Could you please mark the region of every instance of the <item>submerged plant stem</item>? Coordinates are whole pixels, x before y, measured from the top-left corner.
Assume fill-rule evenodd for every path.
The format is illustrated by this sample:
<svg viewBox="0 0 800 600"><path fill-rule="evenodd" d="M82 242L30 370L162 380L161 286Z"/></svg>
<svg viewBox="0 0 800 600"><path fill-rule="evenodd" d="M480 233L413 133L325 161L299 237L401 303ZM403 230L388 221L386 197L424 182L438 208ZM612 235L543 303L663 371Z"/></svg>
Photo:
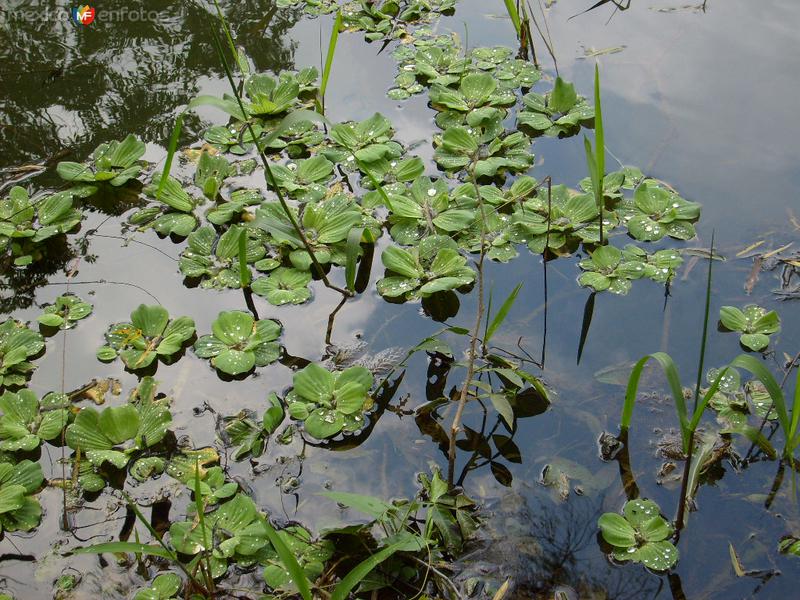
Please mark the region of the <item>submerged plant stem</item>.
<svg viewBox="0 0 800 600"><path fill-rule="evenodd" d="M712 230L707 276L703 328L694 397L693 415L697 410L701 387L707 339L710 305L713 261L714 257L714 234ZM686 454L686 461L682 477L680 494L675 521L675 543L679 540L681 530L684 526L687 496L689 489L690 470L694 446L694 436L695 430L693 426L689 432L688 448Z"/></svg>
<svg viewBox="0 0 800 600"><path fill-rule="evenodd" d="M455 474L456 446L456 438L461 426L464 410L467 402L469 389L473 378L479 334L484 310L484 283L483 266L485 255L486 229L484 206L475 174L475 166L478 158L474 158L470 170L470 178L475 189L481 218L480 253L477 265L478 271L478 299L475 322L470 338L470 344L468 353L466 378L460 393L457 409L449 433L448 458L448 487L452 490Z"/></svg>
<svg viewBox="0 0 800 600"><path fill-rule="evenodd" d="M347 297L351 296L350 292L336 286L330 282L297 220L291 211L278 185L268 161L260 145L256 142L256 149L265 172L265 178L268 185L276 194L282 209L309 256L317 272L325 286L338 292ZM232 92L243 115L247 115L242 101L240 92L234 81L230 67L226 58L217 32L213 26L210 27L216 47ZM236 54L235 49L232 45L232 39L229 27L221 11L219 3L215 0L218 16L231 45L231 51ZM248 119L245 124L252 139L257 140L252 124Z"/></svg>

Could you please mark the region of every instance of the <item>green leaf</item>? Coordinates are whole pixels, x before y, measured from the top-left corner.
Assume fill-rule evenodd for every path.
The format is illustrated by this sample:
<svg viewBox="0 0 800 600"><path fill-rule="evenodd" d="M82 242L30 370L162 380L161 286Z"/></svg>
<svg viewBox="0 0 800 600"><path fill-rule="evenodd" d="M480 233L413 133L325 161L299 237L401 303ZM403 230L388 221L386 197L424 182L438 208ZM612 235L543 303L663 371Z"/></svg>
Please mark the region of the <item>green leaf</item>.
<svg viewBox="0 0 800 600"><path fill-rule="evenodd" d="M360 251L360 244L364 232L364 228L355 227L348 233L346 245L345 279L347 288L351 293L355 291L355 282L358 256Z"/></svg>
<svg viewBox="0 0 800 600"><path fill-rule="evenodd" d="M252 315L242 311L224 311L219 314L217 318L212 324L212 331L214 336L226 345L231 346L238 344L249 338L252 333L254 322Z"/></svg>
<svg viewBox="0 0 800 600"><path fill-rule="evenodd" d="M407 278L418 278L422 276L422 272L418 265L416 260L410 252L395 246L390 246L383 251L381 258L383 265L389 270Z"/></svg>
<svg viewBox="0 0 800 600"><path fill-rule="evenodd" d="M740 336L740 341L745 347L757 352L761 351L768 347L769 343L769 336L759 333L751 334L747 333Z"/></svg>
<svg viewBox="0 0 800 600"><path fill-rule="evenodd" d="M300 397L308 401L318 404L324 403L330 401L333 396L334 386L334 381L333 376L328 370L316 363L312 363L296 373L293 378L294 390Z"/></svg>
<svg viewBox="0 0 800 600"><path fill-rule="evenodd" d="M121 553L130 553L154 556L170 560L175 557L162 546L155 545L151 545L129 542L107 542L72 550L66 555L82 554Z"/></svg>
<svg viewBox="0 0 800 600"><path fill-rule="evenodd" d="M134 326L142 331L142 334L148 337L156 337L161 335L164 331L170 318L167 310L161 306L156 305L148 306L142 304L131 313L131 322Z"/></svg>
<svg viewBox="0 0 800 600"><path fill-rule="evenodd" d="M604 513L598 520L598 525L605 541L614 547L628 548L636 545L636 532L632 526L620 515L616 513Z"/></svg>
<svg viewBox="0 0 800 600"><path fill-rule="evenodd" d="M134 438L139 430L140 422L139 414L135 407L129 405L118 407L109 407L103 410L99 417L98 424L102 433L115 445L120 444L130 439Z"/></svg>
<svg viewBox="0 0 800 600"><path fill-rule="evenodd" d="M578 97L573 84L565 82L561 77L557 77L553 90L550 95L548 105L551 110L558 113L568 113L576 104Z"/></svg>
<svg viewBox="0 0 800 600"><path fill-rule="evenodd" d="M471 156L477 152L478 148L478 143L475 137L469 133L465 128L456 126L448 129L444 132L442 139L442 147L445 151L453 153L458 155Z"/></svg>
<svg viewBox="0 0 800 600"><path fill-rule="evenodd" d="M484 345L488 345L493 336L508 316L508 314L516 300L519 293L524 283L519 283L511 292L503 303L487 328L483 341Z"/></svg>
<svg viewBox="0 0 800 600"><path fill-rule="evenodd" d="M259 520L264 526L266 535L279 557L283 565L289 573L299 592L304 600L312 600L310 588L310 583L304 571L300 566L294 554L288 547L268 521L267 519L259 515Z"/></svg>
<svg viewBox="0 0 800 600"><path fill-rule="evenodd" d="M379 519L388 512L393 510L394 506L377 498L360 494L349 493L345 492L323 492L319 495L330 498L340 504L359 511L375 519Z"/></svg>
<svg viewBox="0 0 800 600"><path fill-rule="evenodd" d="M747 321L743 312L738 308L730 306L723 306L720 310L720 320L725 327L730 330L744 332L747 327Z"/></svg>
<svg viewBox="0 0 800 600"><path fill-rule="evenodd" d="M223 372L234 376L249 372L255 365L255 354L252 352L248 352L226 348L212 359L212 364L218 369Z"/></svg>
<svg viewBox="0 0 800 600"><path fill-rule="evenodd" d="M410 551L421 549L421 545L417 541L417 537L410 534L401 535L401 540L386 547L372 555L360 563L355 567L339 582L331 595L330 600L346 600L353 589L374 569L398 551Z"/></svg>
<svg viewBox="0 0 800 600"><path fill-rule="evenodd" d="M310 413L308 417L304 422L304 426L309 435L317 439L325 439L334 436L340 432L344 425L344 414L336 410L324 408L317 408Z"/></svg>

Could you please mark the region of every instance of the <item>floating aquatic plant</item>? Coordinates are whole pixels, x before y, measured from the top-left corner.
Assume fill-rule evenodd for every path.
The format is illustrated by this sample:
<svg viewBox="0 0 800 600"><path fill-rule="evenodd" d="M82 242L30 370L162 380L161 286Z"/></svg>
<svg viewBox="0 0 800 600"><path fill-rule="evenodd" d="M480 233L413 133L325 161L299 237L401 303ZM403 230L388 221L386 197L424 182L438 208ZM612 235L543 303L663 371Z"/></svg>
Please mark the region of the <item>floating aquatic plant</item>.
<svg viewBox="0 0 800 600"><path fill-rule="evenodd" d="M74 450L79 451L92 466L98 468L107 462L118 469L122 469L141 452L156 445L163 440L172 421L168 398L155 398L156 382L150 377L145 377L128 404L116 407L106 407L101 412L92 407L85 407L78 412L73 423L67 426L65 438L67 445Z"/></svg>
<svg viewBox="0 0 800 600"><path fill-rule="evenodd" d="M618 248L611 246L601 246L591 253L590 258L580 261L579 266L584 272L578 279L581 286L589 287L598 292L607 290L613 293L622 295L627 294L631 287L631 280L638 279L644 276L645 265L641 262L630 260L623 260L623 253Z"/></svg>
<svg viewBox="0 0 800 600"><path fill-rule="evenodd" d="M620 561L640 562L647 567L657 571L664 571L670 569L677 563L679 555L678 550L668 539L673 534L673 528L660 514L660 508L656 503L650 500L635 499L627 502L623 508L623 514L613 513L605 513L599 518L598 523L603 539L612 546L612 557Z"/></svg>
<svg viewBox="0 0 800 600"><path fill-rule="evenodd" d="M277 306L288 304L302 304L311 298L311 291L308 286L312 278L310 271L305 271L292 268L278 267L270 272L268 276L258 278L253 281L251 287L255 294L265 297L270 304Z"/></svg>
<svg viewBox="0 0 800 600"><path fill-rule="evenodd" d="M277 532L278 536L295 557L305 576L311 582L317 581L324 571L326 562L334 555L335 546L331 540L313 540L309 531L300 525L292 525ZM263 571L263 576L266 583L274 592L295 593L297 588L279 554L274 549L268 548L266 554L266 566Z"/></svg>
<svg viewBox="0 0 800 600"><path fill-rule="evenodd" d="M700 204L684 200L679 195L660 186L654 180L645 180L635 190L633 202L626 202L620 205L617 212L627 225L630 235L641 241L657 241L667 236L682 240L692 239L696 234L693 224L700 216Z"/></svg>
<svg viewBox="0 0 800 600"><path fill-rule="evenodd" d="M75 326L78 321L87 317L92 313L93 307L91 304L74 295L66 294L57 297L54 303L45 307L43 313L36 320L41 324L48 327L57 327L63 329L69 329Z"/></svg>
<svg viewBox="0 0 800 600"><path fill-rule="evenodd" d="M13 258L15 266L24 266L43 258L40 246L44 241L53 237L73 230L82 218L81 212L73 207L73 194L69 191L60 192L32 203L27 191L18 185L10 189L8 198L0 200L0 256L8 250Z"/></svg>
<svg viewBox="0 0 800 600"><path fill-rule="evenodd" d="M313 362L295 374L293 380L294 387L286 396L285 401L289 415L293 418L304 422L305 431L313 437L319 439L330 438L342 432L354 432L364 427L365 423L364 415L372 406L373 402L369 394L374 379L370 371L364 367L354 366L339 372L332 372Z"/></svg>
<svg viewBox="0 0 800 600"><path fill-rule="evenodd" d="M246 263L251 264L263 258L267 252L258 230L234 225L219 236L212 226L202 226L187 237L187 248L180 254L179 267L182 274L188 278L200 280L200 287L213 289L238 288L243 286L239 262L239 235L246 235Z"/></svg>
<svg viewBox="0 0 800 600"><path fill-rule="evenodd" d="M544 134L548 136L568 136L576 134L579 130L582 124L590 124L594 116L594 108L576 93L574 86L558 77L552 91L544 95L534 92L530 92L523 97L523 109L517 114L517 123L520 128L531 131L535 134Z"/></svg>
<svg viewBox="0 0 800 600"><path fill-rule="evenodd" d="M235 416L225 418L225 433L230 439L231 444L239 446L234 455L234 460L240 460L249 455L255 458L260 457L265 448L267 437L273 433L284 419L284 410L276 394L271 392L268 399L271 406L265 412L261 422L257 422L249 412L245 411Z"/></svg>
<svg viewBox="0 0 800 600"><path fill-rule="evenodd" d="M154 183L146 187L144 192L159 202L137 211L129 217L129 222L143 229L152 228L159 234L163 236L173 234L180 237L186 237L197 227L198 223L193 211L197 203L185 190L183 184L169 175L162 186L158 183L162 177L157 173L154 177Z"/></svg>
<svg viewBox="0 0 800 600"><path fill-rule="evenodd" d="M520 132L495 137L490 135L488 140L481 141L487 129L480 127L472 127L454 126L446 129L440 139L433 158L443 170L452 174L466 168L474 162L474 174L476 178L493 177L507 173L523 172L532 166L534 157L529 150L530 144L529 138ZM494 127L488 131L493 132Z"/></svg>
<svg viewBox="0 0 800 600"><path fill-rule="evenodd" d="M42 508L38 501L33 495L41 487L44 480L40 463L24 460L14 464L7 462L0 462L0 532L29 531L38 526L42 515Z"/></svg>
<svg viewBox="0 0 800 600"><path fill-rule="evenodd" d="M208 553L208 562L211 568L211 577L221 577L226 572L229 560L243 566L254 563L258 560L257 553L269 544L267 530L264 517L260 514L253 500L240 493L204 516L202 525L197 521L197 517L191 520L173 522L169 530L169 538L172 545L178 552L191 556Z"/></svg>
<svg viewBox="0 0 800 600"><path fill-rule="evenodd" d="M215 201L225 179L232 174L234 170L232 166L223 156L214 155L210 152L204 150L200 155L195 173L194 182L203 192L206 197L213 201Z"/></svg>
<svg viewBox="0 0 800 600"><path fill-rule="evenodd" d="M421 241L418 247L406 249L390 246L383 251L381 258L388 275L377 282L377 287L380 294L389 298L402 297L409 300L430 295L440 291L453 290L473 283L475 279L475 271L466 265L467 259L459 253L457 245L451 238L439 235L426 238Z"/></svg>
<svg viewBox="0 0 800 600"><path fill-rule="evenodd" d="M600 237L599 211L591 194L575 194L562 185L552 186L549 200L547 196L547 190L539 189L536 198L525 202L515 208L511 221L509 240L518 243L526 243L531 251L538 254L545 251L545 247L558 254L568 254L579 242L599 243ZM609 231L616 222L613 213L606 211L604 215L604 230Z"/></svg>
<svg viewBox="0 0 800 600"><path fill-rule="evenodd" d="M322 199L326 194L328 188L325 184L330 178L333 172L334 165L325 156L319 155L314 157L291 163L287 166L278 164L271 167L272 173L278 186L302 202L312 202Z"/></svg>
<svg viewBox="0 0 800 600"><path fill-rule="evenodd" d="M195 325L193 319L185 316L171 320L166 309L157 305L149 306L142 304L132 312L130 322L118 323L111 326L105 334L107 345L97 350L97 358L103 361L110 361L120 356L128 369L134 370L146 368L158 357L166 360L181 351L195 333Z"/></svg>
<svg viewBox="0 0 800 600"><path fill-rule="evenodd" d="M15 393L6 391L0 398L0 448L5 451L33 451L44 441L57 439L70 420L69 406L70 402L66 395L52 392L45 395L40 401L34 392L28 389L22 389Z"/></svg>
<svg viewBox="0 0 800 600"><path fill-rule="evenodd" d="M222 311L212 325L212 334L200 337L194 344L195 354L201 358L208 358L213 366L220 371L229 375L237 376L248 372L256 366L263 367L277 360L280 354L280 345L276 343L281 331L281 325L272 319L255 320L251 314L241 311Z"/></svg>
<svg viewBox="0 0 800 600"><path fill-rule="evenodd" d="M134 596L133 600L177 600L182 584L181 578L176 573L159 573L153 580L150 586L138 590Z"/></svg>
<svg viewBox="0 0 800 600"><path fill-rule="evenodd" d="M83 164L66 161L60 162L57 167L58 174L65 180L75 182L86 182L107 183L116 187L124 185L139 175L142 167L138 162L144 154L146 149L145 144L133 134L129 134L122 142L114 141L102 144L96 148L92 156L92 162Z"/></svg>
<svg viewBox="0 0 800 600"><path fill-rule="evenodd" d="M240 189L231 193L229 199L226 201L218 203L209 210L206 214L207 220L215 225L222 225L241 220L247 220L253 218L251 213L245 214L247 207L261 204L263 197L259 190L251 189Z"/></svg>
<svg viewBox="0 0 800 600"><path fill-rule="evenodd" d="M44 339L42 335L32 330L22 323L12 319L8 319L0 325L0 389L5 388L24 385L31 372L37 367L26 359L36 356L44 347Z"/></svg>
<svg viewBox="0 0 800 600"><path fill-rule="evenodd" d="M744 347L757 352L762 351L768 347L771 335L780 332L780 319L776 311L769 311L755 304L745 305L742 309L731 306L723 306L720 310L720 322L726 329L741 333L740 342Z"/></svg>

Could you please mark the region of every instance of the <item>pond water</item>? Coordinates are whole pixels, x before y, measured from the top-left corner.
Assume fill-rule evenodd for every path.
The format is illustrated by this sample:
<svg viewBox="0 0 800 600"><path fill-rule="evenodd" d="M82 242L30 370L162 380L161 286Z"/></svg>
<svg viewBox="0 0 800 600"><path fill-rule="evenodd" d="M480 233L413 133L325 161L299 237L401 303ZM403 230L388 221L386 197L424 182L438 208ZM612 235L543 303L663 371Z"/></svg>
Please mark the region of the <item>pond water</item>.
<svg viewBox="0 0 800 600"><path fill-rule="evenodd" d="M547 304L542 259L523 248L511 264L489 263L485 278L497 304L521 281L525 285L493 344L516 352L517 342L545 366L531 370L549 386L551 404L532 398L513 435L520 456L468 470L471 450L465 441L456 462L465 492L480 504L485 521L475 546L457 565L455 582L477 577L495 587L511 577L510 598L649 598L790 598L800 574L799 557L777 553L781 536L800 533L800 518L788 479L767 509L764 504L778 466L775 461L752 462L743 469L727 458L705 475L680 543L681 560L669 576L649 572L639 565L611 565L598 543L597 520L603 512L619 512L626 498L617 463L601 461L597 441L603 432L617 433L625 382L632 363L647 353L664 350L674 358L686 386L693 385L702 331L706 263L688 256L669 289L648 280L635 281L628 295L597 293L580 361L577 357L589 292L575 283L585 251L547 262ZM608 172L632 164L703 206L695 240L658 243L658 247L708 248L714 231L716 251L728 260L715 263L706 367L721 367L741 352L734 334L715 331L720 306L754 303L779 312L783 330L772 338L766 365L777 374L800 348L799 299L780 300L781 266L752 280L753 254L798 244L800 168L795 157L800 128L796 113L800 4L790 0L756 3L743 0L637 0L623 13L607 5L568 21L586 3L558 0L544 11L560 75L590 99L595 60L601 65ZM148 144L143 160L162 164L176 115L198 94L223 95L229 88L211 39L205 10L190 3L140 2L145 20L117 16L81 27L68 20L69 7L59 2L39 2L35 19L28 4L11 0L2 8L3 59L0 69L0 180L4 198L13 179L36 189L63 187L54 167L60 160L85 161L97 145L135 134ZM217 444L230 475L247 487L258 505L279 520L298 521L313 531L363 520L317 494L328 489L392 498L414 495L417 472L447 467L446 453L424 431L413 411L463 382L463 369L440 382L427 354L414 354L387 410L355 448L305 446L297 436L287 446L271 442L256 461L235 462L216 437L219 417L250 409L262 414L268 392L291 387L294 366L328 357L326 329L341 296L315 280L310 304L275 307L256 297L258 313L282 322L285 358L242 380L226 381L191 351L172 365L158 364L159 389L172 397L173 431L197 447ZM126 395L139 380L118 361L103 365L94 357L109 324L124 321L139 303L164 305L172 315L191 315L202 335L222 310L247 310L241 293L185 287L176 260L186 244L130 228L126 220L135 209L120 196L90 203L74 240L87 235L87 254L78 259L65 252L25 269L7 268L0 293L3 314L34 323L43 306L68 290L93 303L94 312L66 334L51 337L28 386L40 396L51 390L75 390L94 378L117 377ZM84 576L72 597L128 597L146 581L137 572L90 556L62 558L60 552L117 535L126 513L121 494L109 491L83 501L71 532L61 529L62 492L50 486L39 494L45 513L36 533L8 535L1 541L0 588L18 598L52 598L54 580L70 567ZM393 123L395 138L424 159L428 176L439 175L433 158L434 115L425 93L400 102L386 98L397 68L390 51L356 33L341 34L326 97L326 115L332 122L362 120L379 111ZM299 8L280 8L268 0L223 1L223 11L255 71L273 73L321 65L333 17L308 18ZM388 303L375 291L387 235L377 245L368 287L336 313L330 342L341 348L364 345L365 354L401 355L442 328L417 303ZM681 484L673 475L657 475L666 459L657 453L656 440L677 426L666 383L655 367L645 373L648 394L635 410L629 450L640 492L672 517ZM470 47L517 44L502 2L460 1L454 15L436 22L437 33L455 31ZM562 139L536 138L533 176L576 187L587 171L580 135ZM184 486L164 476L126 489L144 505L170 497L174 513L182 516L189 496ZM197 147L206 127L227 122L224 112L205 106L187 117L180 145ZM496 413L469 406L464 423L477 433L506 433ZM476 310L476 290L457 295L460 306L446 324L471 328ZM60 477L60 447L44 446L41 461L47 478ZM264 187L261 170L226 180L229 187ZM537 34L533 44L546 77L556 77L553 63ZM568 476L549 488L541 484L545 466ZM747 574L735 575L728 544L737 550ZM449 335L459 359L465 348L462 337ZM343 268L332 269L331 280L344 286ZM183 164L172 172L191 181L191 171ZM739 436L734 445L742 456L750 445ZM18 166L40 164L33 179ZM615 245L630 242L619 232Z"/></svg>

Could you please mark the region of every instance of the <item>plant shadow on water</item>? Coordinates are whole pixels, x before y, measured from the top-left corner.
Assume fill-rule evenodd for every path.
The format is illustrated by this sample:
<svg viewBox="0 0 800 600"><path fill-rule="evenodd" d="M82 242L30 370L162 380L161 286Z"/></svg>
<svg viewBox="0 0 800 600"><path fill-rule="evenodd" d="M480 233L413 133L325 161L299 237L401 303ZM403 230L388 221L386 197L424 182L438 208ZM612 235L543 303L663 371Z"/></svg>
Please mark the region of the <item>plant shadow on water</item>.
<svg viewBox="0 0 800 600"><path fill-rule="evenodd" d="M636 425L615 435L625 382L636 358L668 348L683 371L693 365L703 261L708 258L706 214L669 184L635 168L606 169L606 139L619 136L619 113L632 104L604 83L601 114L598 70L593 103L577 94L592 84L576 66L575 84L514 57L514 32L536 63L536 10L506 2L513 23L484 15L490 9L451 1L351 2L221 2L220 20L195 3L144 6L160 18L85 27L62 20L3 21L15 46L29 48L23 70L9 60L2 68L1 174L2 313L12 319L0 325L0 525L3 529L0 597L194 597L555 598L769 597L790 592L800 550L800 524L792 498L799 399L792 405L796 307L759 290L758 305L779 308L783 321L742 295L742 279L777 260L790 298L795 257L788 252L792 223L757 222L785 241L759 253L750 271L748 250L726 230L715 268L712 327L720 304L720 332L735 331L752 355L731 364L756 374L758 381L726 380L737 336L711 333L702 384L711 408L699 428L676 427L658 377L644 369ZM688 525L644 518L674 505L683 466ZM781 398L753 363L785 377ZM541 16L560 29L569 15L557 4ZM330 39L320 92L315 64ZM617 139L614 149L636 157L637 148ZM635 6L615 20L642 18Z"/></svg>

